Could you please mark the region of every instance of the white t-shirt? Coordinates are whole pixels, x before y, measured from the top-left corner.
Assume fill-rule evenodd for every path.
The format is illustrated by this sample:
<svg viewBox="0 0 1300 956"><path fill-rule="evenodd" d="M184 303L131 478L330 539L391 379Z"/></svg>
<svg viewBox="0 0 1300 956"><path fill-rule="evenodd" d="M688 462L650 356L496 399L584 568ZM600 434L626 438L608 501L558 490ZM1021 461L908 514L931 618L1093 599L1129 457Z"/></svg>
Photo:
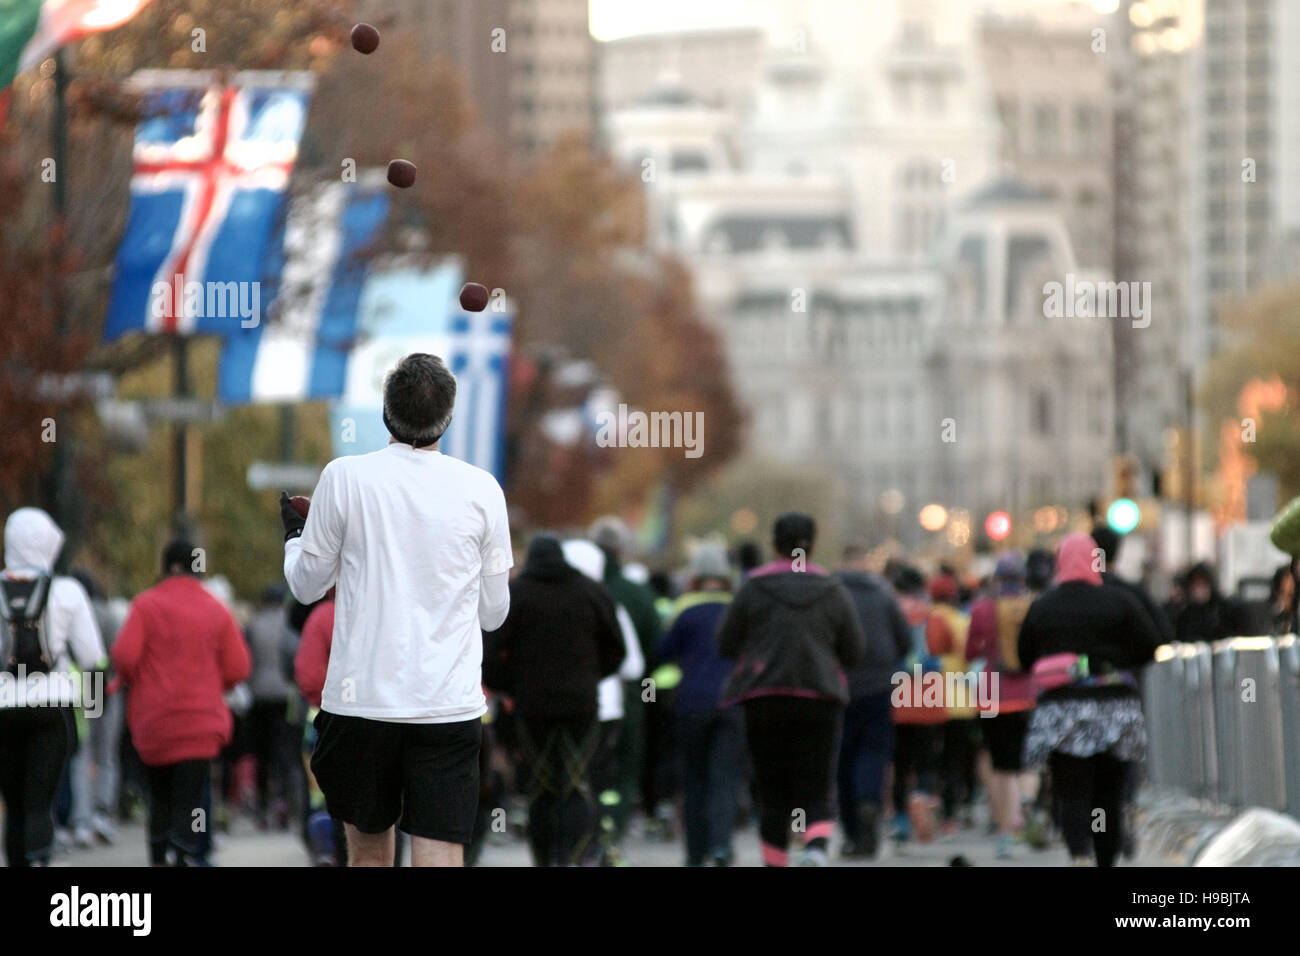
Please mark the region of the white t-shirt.
<svg viewBox="0 0 1300 956"><path fill-rule="evenodd" d="M487 577L502 585L513 562L504 494L491 473L437 452L394 443L375 453L336 459L326 466L315 490L302 536L286 542L285 575L294 596L303 603L315 602L337 583L334 631L321 709L335 714L401 722L438 723L471 720L487 712L481 685L480 595ZM508 590L501 586L507 605L483 610L500 624L508 605Z"/></svg>

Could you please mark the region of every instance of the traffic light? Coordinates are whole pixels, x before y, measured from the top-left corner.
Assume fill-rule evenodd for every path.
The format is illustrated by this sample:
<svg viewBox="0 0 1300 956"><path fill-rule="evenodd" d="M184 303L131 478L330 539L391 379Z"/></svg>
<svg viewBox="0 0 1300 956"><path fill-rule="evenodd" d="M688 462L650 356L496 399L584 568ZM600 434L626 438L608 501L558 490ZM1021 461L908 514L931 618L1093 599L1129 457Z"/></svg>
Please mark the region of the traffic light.
<svg viewBox="0 0 1300 956"><path fill-rule="evenodd" d="M995 511L988 515L984 526L987 534L992 541L1003 541L1011 532L1011 518L1005 511Z"/></svg>
<svg viewBox="0 0 1300 956"><path fill-rule="evenodd" d="M1117 533L1123 535L1133 531L1141 521L1141 512L1139 506L1131 498L1121 497L1112 502L1107 511L1107 524Z"/></svg>

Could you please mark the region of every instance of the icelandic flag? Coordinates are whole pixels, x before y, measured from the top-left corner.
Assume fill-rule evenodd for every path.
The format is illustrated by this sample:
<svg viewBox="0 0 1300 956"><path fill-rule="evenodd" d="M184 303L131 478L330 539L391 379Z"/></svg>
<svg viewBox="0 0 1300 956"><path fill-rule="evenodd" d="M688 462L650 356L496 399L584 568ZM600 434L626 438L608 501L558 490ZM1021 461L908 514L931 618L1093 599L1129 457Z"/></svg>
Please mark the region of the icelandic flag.
<svg viewBox="0 0 1300 956"><path fill-rule="evenodd" d="M218 374L218 396L223 403L289 402L338 397L343 395L348 357L357 339L361 292L368 272L364 253L380 234L389 210L388 195L367 175L355 183L329 182L293 199L273 238L266 285L269 317L253 328L237 328L225 338Z"/></svg>
<svg viewBox="0 0 1300 956"><path fill-rule="evenodd" d="M463 311L458 300L463 280L461 264L453 258L430 270L402 266L370 275L362 291L359 335L348 362L346 391L330 412L336 456L368 453L385 447L389 437L381 418L384 377L402 357L411 352L426 352L442 357L458 380L453 421L439 444L441 452L487 470L504 483L505 418L513 310L507 299L495 296L483 313Z"/></svg>
<svg viewBox="0 0 1300 956"><path fill-rule="evenodd" d="M108 342L129 331L228 334L259 318L235 307L258 300L274 222L279 214L307 115L311 82L309 74L236 74L226 87L211 83L208 75L177 71L144 71L135 81L146 88L145 116L136 129L130 210L117 257L104 334Z"/></svg>

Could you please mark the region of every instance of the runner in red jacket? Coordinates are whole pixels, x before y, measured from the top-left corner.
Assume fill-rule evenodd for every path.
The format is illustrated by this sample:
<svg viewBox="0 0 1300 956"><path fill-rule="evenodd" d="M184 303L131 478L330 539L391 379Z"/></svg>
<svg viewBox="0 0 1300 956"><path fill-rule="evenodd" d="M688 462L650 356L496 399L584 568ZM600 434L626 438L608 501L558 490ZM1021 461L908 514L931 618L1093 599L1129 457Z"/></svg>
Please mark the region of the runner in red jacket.
<svg viewBox="0 0 1300 956"><path fill-rule="evenodd" d="M251 661L237 623L228 610L202 586L192 569L194 549L187 541L173 541L163 552L164 581L136 597L110 655L120 680L128 686L127 719L134 745L148 769L151 793L149 831L151 863L165 865L170 848L179 866L197 854L193 812L201 805L203 786L211 762L230 739L234 721L222 695L249 676Z"/></svg>

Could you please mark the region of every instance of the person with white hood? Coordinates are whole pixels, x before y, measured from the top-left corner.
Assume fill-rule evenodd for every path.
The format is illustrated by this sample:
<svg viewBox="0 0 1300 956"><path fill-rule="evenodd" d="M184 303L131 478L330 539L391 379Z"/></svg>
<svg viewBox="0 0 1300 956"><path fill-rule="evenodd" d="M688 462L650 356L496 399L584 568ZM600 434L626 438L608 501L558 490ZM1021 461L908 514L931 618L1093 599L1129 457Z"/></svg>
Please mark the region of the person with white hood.
<svg viewBox="0 0 1300 956"><path fill-rule="evenodd" d="M591 769L592 786L600 806L599 833L603 862L615 866L621 861L615 840L617 811L621 800L617 772L617 755L619 735L624 715L624 684L641 680L645 669L645 660L634 624L626 608L614 598L616 616L623 637L626 653L618 672L603 679L598 686L598 720L600 727L600 738ZM561 544L566 562L597 583L604 582L606 554L590 540L572 539Z"/></svg>
<svg viewBox="0 0 1300 956"><path fill-rule="evenodd" d="M54 843L53 801L75 737L74 705L94 709L103 702L87 700L70 671L73 663L86 672L101 666L105 653L91 602L83 586L73 578L54 574L55 564L66 537L45 511L27 506L10 513L5 525L5 565L0 577L0 640L3 644L0 679L0 791L5 807L5 852L8 866L48 866ZM35 636L35 646L24 635Z"/></svg>

